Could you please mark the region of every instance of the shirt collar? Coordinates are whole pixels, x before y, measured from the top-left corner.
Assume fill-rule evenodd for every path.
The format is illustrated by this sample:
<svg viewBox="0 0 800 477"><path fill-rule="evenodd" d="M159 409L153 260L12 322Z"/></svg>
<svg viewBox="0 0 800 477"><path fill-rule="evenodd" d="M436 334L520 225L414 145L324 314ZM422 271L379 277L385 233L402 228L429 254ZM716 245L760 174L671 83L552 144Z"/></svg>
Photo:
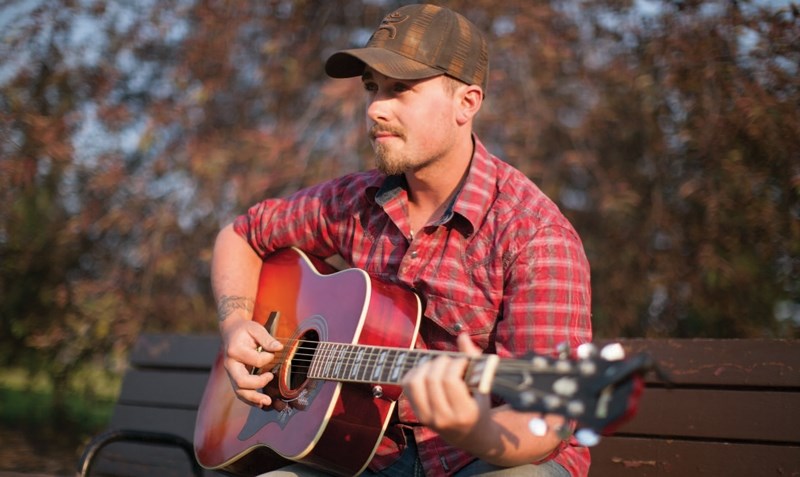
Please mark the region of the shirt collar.
<svg viewBox="0 0 800 477"><path fill-rule="evenodd" d="M464 218L469 226L469 230L465 230L465 235L470 236L484 220L496 195L497 167L491 155L480 141L477 136L473 134L474 152L469 172L451 207L454 213Z"/></svg>
<svg viewBox="0 0 800 477"><path fill-rule="evenodd" d="M467 177L438 223L443 224L453 221L453 225L466 236L470 236L482 222L488 211L495 194L496 189L497 169L490 154L475 134L473 134L474 151ZM407 190L407 183L403 175L385 176L379 187L373 186L366 189L367 197L382 207L390 201L398 197L402 191Z"/></svg>

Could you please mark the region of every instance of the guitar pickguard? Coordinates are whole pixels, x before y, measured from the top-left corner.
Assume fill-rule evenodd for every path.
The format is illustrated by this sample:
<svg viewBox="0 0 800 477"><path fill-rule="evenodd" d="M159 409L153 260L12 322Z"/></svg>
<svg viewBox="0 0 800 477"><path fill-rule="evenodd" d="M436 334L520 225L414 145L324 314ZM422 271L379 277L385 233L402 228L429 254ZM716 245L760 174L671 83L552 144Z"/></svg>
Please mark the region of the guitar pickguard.
<svg viewBox="0 0 800 477"><path fill-rule="evenodd" d="M282 430L289 424L292 418L303 409L312 405L315 398L319 392L319 388L325 383L315 380L308 380L303 390L301 390L298 397L290 401L276 400L272 408L268 409L260 409L255 407L251 407L249 414L238 436L239 440L246 440L252 437L261 429L268 424L273 423L278 424ZM292 404L296 402L297 406Z"/></svg>

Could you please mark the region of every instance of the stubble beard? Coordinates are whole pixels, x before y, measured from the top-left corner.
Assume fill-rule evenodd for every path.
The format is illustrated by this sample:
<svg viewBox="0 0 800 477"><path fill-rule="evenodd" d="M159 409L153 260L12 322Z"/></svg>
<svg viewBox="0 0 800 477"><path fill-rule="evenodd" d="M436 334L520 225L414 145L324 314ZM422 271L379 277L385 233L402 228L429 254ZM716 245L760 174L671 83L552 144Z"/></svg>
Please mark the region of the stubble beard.
<svg viewBox="0 0 800 477"><path fill-rule="evenodd" d="M405 152L392 150L390 146L385 144L377 144L373 142L373 148L375 155L375 161L377 169L387 175L397 175L417 172L427 168L438 160L441 155L423 156L416 157L410 156Z"/></svg>
<svg viewBox="0 0 800 477"><path fill-rule="evenodd" d="M375 155L375 161L377 169L387 175L397 175L402 174L411 170L412 162L402 152L392 149L391 144L385 144L375 140L376 135L380 132L389 132L398 136L401 140L405 140L405 133L398 127L394 127L387 124L374 124L370 130L370 134Z"/></svg>
<svg viewBox="0 0 800 477"><path fill-rule="evenodd" d="M403 144L407 145L405 131L398 128L394 128L374 126L371 131L372 144L375 155L376 168L380 171L387 175L398 175L410 172L416 172L426 168L437 160L440 155L424 156L409 154L409 150L402 150L395 141L384 143L375 141L375 133L379 130L390 131L395 134L402 140Z"/></svg>
<svg viewBox="0 0 800 477"><path fill-rule="evenodd" d="M393 153L388 146L381 144L377 144L372 148L374 149L376 166L378 170L387 175L397 175L402 174L410 170L410 165L408 160L400 154L395 152Z"/></svg>

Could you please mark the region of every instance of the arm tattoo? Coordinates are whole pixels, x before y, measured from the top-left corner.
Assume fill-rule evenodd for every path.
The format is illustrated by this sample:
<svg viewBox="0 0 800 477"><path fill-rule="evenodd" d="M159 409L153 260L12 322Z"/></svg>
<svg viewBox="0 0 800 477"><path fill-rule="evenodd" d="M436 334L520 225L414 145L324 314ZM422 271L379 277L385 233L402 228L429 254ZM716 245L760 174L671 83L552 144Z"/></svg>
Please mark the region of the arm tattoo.
<svg viewBox="0 0 800 477"><path fill-rule="evenodd" d="M219 298L217 307L218 317L220 322L224 320L233 313L238 310L245 310L248 314L253 312L254 306L254 300L251 298L240 296L234 296L224 295Z"/></svg>

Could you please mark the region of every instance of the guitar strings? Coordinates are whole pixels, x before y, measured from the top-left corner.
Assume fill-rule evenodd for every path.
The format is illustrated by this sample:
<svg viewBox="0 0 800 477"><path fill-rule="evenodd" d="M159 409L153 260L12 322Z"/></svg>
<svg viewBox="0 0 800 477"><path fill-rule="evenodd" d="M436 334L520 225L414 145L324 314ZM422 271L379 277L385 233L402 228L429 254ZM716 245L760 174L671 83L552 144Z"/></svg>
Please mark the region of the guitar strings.
<svg viewBox="0 0 800 477"><path fill-rule="evenodd" d="M467 356L461 353L437 350L422 350L371 346L354 344L322 342L293 338L289 339L277 339L287 346L298 343L289 361L297 371L310 370L316 358L320 360L318 366L324 371L333 366L340 371L343 367L352 372L351 366L364 366L365 370L380 364L384 369L391 370L397 368L405 373L416 367L421 358L445 355L468 359L471 366L481 361L482 356L474 357ZM516 376L519 371L531 371L531 360L503 359L499 364L495 379L502 377L501 371L514 372ZM559 370L547 360L548 367L540 364L535 370L536 373L553 373L561 375L570 374L572 367L570 362L562 362L570 365ZM279 357L267 365L272 369L287 363L288 352L279 351L275 353ZM411 356L398 367L396 361L399 353L407 353ZM377 352L391 352L396 355L380 361Z"/></svg>
<svg viewBox="0 0 800 477"><path fill-rule="evenodd" d="M434 350L419 350L324 342L299 339L282 340L286 345L297 344L295 348L276 353L280 358L271 363L274 369L290 361L294 372L309 374L316 358L319 359L318 368L322 375L309 378L334 379L342 382L355 381L365 381L398 384L406 373L417 366L420 358L435 355L447 355L465 357L469 360L466 375L470 373L474 365L480 361L482 356L472 357L459 353ZM526 391L530 402L526 404L531 410L537 409L533 402L543 402L552 393L542 387L552 385L552 381L545 379L544 383L534 385L533 372L537 374L537 382L543 375L550 374L565 375L571 367L563 368L565 360L546 360L537 364L535 372L531 368L533 360L505 359L499 362L493 377L493 389L502 388L515 392ZM564 408L565 402L555 403L550 402L551 410ZM398 366L397 360L399 353L407 353L408 357ZM380 358L377 353L392 351L394 356ZM553 363L561 363L562 369L557 372ZM380 365L379 375L373 374Z"/></svg>
<svg viewBox="0 0 800 477"><path fill-rule="evenodd" d="M333 344L341 348L324 347L321 351L318 347L311 349L300 344L291 358L292 364L310 366L316 357L322 362L336 357L336 363L349 364L360 360L358 352L362 350L376 349L377 348L362 345L340 344ZM396 354L403 352L411 354L413 359L418 360L422 357L434 355L450 355L456 357L465 357L474 362L480 361L482 357L469 357L459 353L435 350L407 350L400 348L380 348L381 352L388 349ZM504 359L500 364L504 369L516 371L532 369L530 360ZM378 363L378 357L373 350L360 356L366 361L374 361ZM555 366L548 366L540 365L534 370L538 373L556 371ZM286 353L279 353L282 357L270 363L276 366L285 363ZM569 374L570 366L559 371L558 374ZM314 341L297 340L288 340L309 343L319 343ZM417 363L409 363L406 367L410 369L414 367Z"/></svg>
<svg viewBox="0 0 800 477"><path fill-rule="evenodd" d="M437 350L422 350L372 346L364 345L358 345L339 343L322 343L322 349L318 346L307 346L308 343L319 344L319 342L296 339L285 340L287 344L294 342L300 343L292 356L293 360L297 357L303 357L308 358L310 362L317 356L327 355L327 357L339 356L343 354L348 358L362 350L368 351L372 350L374 351L364 354L367 358L375 356L375 352L380 351L382 352L387 351L397 353L406 353L424 355L450 355L458 357L467 357L461 353ZM288 353L281 351L273 353L277 355L285 355Z"/></svg>
<svg viewBox="0 0 800 477"><path fill-rule="evenodd" d="M336 357L343 358L345 362L358 360L358 351L364 350L363 357L367 359L377 358L376 352L408 353L417 357L447 355L460 358L467 358L473 361L481 359L484 355L473 357L457 352L438 350L423 350L341 343L322 342L299 339L286 339L282 341L287 345L294 342L299 343L292 357L292 361L305 362L309 363L319 356L323 359ZM504 359L500 362L504 367L519 370L531 368L531 359ZM569 361L559 361L546 358L549 366L539 365L535 371L551 369L555 369L555 363L562 362L561 366L573 364ZM284 357L288 354L283 351L273 353ZM286 359L278 359L272 363L276 364L283 363Z"/></svg>
<svg viewBox="0 0 800 477"><path fill-rule="evenodd" d="M459 353L436 350L417 350L397 348L386 348L371 346L311 341L300 339L278 339L288 345L293 342L298 344L289 360L298 371L310 370L315 359L319 359L318 366L322 367L321 371L326 372L333 366L340 370L344 367L346 371L353 371L350 366L364 367L361 373L380 363L379 357L374 353L378 350L382 352L389 351L399 354L404 352L411 354L411 359L398 366L396 361L389 366L385 366L385 369L393 371L397 369L404 374L417 366L420 358L435 355L449 355L468 358L472 365L481 358L468 357ZM279 351L274 353L280 357L267 365L273 369L279 367L287 362L288 353ZM386 365L390 359L380 364ZM364 351L360 357L358 351ZM329 361L334 357L336 361Z"/></svg>

